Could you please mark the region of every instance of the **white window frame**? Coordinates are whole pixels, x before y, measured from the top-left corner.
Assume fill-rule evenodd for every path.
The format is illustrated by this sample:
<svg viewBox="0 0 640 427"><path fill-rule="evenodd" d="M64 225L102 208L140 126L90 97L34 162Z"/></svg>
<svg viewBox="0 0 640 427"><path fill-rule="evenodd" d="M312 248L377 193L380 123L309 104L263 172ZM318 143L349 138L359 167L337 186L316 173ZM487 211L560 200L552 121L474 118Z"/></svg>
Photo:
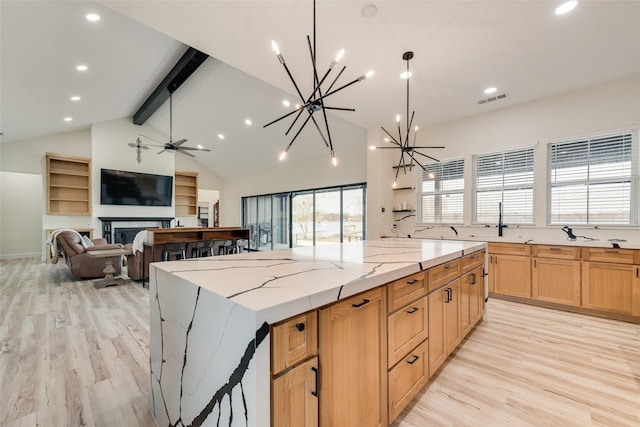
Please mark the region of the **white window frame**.
<svg viewBox="0 0 640 427"><path fill-rule="evenodd" d="M527 226L531 225L535 225L536 199L535 162L536 152L536 146L525 146L527 147L514 148L493 152L472 155L472 166L473 170L472 177L472 225L484 225L497 223L498 211L498 206L496 206L496 221L492 221L478 220L478 193L492 188L497 191L501 191L501 200L503 204L503 210L508 208L504 203L504 195L505 191L509 191L525 189L530 189L532 193L531 222L516 222L510 219L503 214L503 220L505 224L514 224ZM510 175L503 172L502 177L503 184L498 186L478 189L478 159L483 157L496 156L502 156L503 160L506 155L522 152L525 155L527 151L531 151L532 167L531 176L531 184L526 184L504 185L504 177Z"/></svg>
<svg viewBox="0 0 640 427"><path fill-rule="evenodd" d="M430 224L447 225L451 224L462 225L464 224L464 207L465 203L464 196L464 170L465 158L456 158L454 159L444 160L439 163L429 163L422 165L427 169L427 173L422 169L418 175L418 218L418 223L423 224ZM442 211L439 212L440 222L423 222L423 196L443 196L452 195L454 194L458 194L462 196L462 210L459 222L442 221ZM433 169L440 169L440 173L444 175L447 166L451 166L455 163L461 162L463 184L462 188L454 190L437 190L424 192L423 190L425 177Z"/></svg>
<svg viewBox="0 0 640 427"><path fill-rule="evenodd" d="M638 171L639 141L639 131L636 129L589 136L567 140L550 142L547 146L547 205L546 222L548 226L567 225L590 226L595 226L606 225L618 227L638 226ZM568 144L583 143L587 144L586 150L590 150L591 144L600 140L621 137L631 136L631 167L629 176L617 176L608 178L592 179L590 177L557 183L553 182L553 171L552 159L554 147L564 144ZM587 200L586 222L574 220L552 222L553 209L552 200L552 188L573 185L586 185L609 184L623 181L630 183L629 218L629 223L591 221L589 217L589 204ZM590 171L591 162L587 166Z"/></svg>

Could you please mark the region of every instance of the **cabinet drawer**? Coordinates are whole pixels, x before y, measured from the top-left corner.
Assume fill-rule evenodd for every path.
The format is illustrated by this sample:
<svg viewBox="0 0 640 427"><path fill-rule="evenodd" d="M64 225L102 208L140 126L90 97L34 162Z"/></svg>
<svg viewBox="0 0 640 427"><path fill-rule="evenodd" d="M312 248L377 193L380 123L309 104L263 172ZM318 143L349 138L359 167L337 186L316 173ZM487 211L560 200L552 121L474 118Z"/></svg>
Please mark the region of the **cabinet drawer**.
<svg viewBox="0 0 640 427"><path fill-rule="evenodd" d="M500 243L490 242L488 245L488 252L491 254L496 254L519 255L530 255L531 251L531 246L526 244L512 243Z"/></svg>
<svg viewBox="0 0 640 427"><path fill-rule="evenodd" d="M485 251L478 251L473 253L466 255L461 258L461 274L468 272L479 266L484 266L484 261Z"/></svg>
<svg viewBox="0 0 640 427"><path fill-rule="evenodd" d="M421 272L392 282L387 286L388 298L388 312L390 313L427 294L427 291L425 277L425 273Z"/></svg>
<svg viewBox="0 0 640 427"><path fill-rule="evenodd" d="M427 350L428 340L425 340L394 367L388 374L389 388L389 422L392 422L402 410L423 387L428 382L428 352Z"/></svg>
<svg viewBox="0 0 640 427"><path fill-rule="evenodd" d="M582 256L583 260L588 261L610 262L626 264L634 264L634 251L630 249L598 248L582 248Z"/></svg>
<svg viewBox="0 0 640 427"><path fill-rule="evenodd" d="M427 272L428 275L429 291L434 290L447 283L453 280L460 275L460 258L431 268Z"/></svg>
<svg viewBox="0 0 640 427"><path fill-rule="evenodd" d="M298 362L317 354L318 344L317 311L312 311L297 316L277 325L272 327L272 374L275 375L292 366Z"/></svg>
<svg viewBox="0 0 640 427"><path fill-rule="evenodd" d="M576 247L555 245L534 245L533 248L533 256L537 257L546 258L576 260L580 260L580 248Z"/></svg>
<svg viewBox="0 0 640 427"><path fill-rule="evenodd" d="M388 366L392 367L419 343L427 339L428 330L427 297L424 297L404 307L388 317Z"/></svg>

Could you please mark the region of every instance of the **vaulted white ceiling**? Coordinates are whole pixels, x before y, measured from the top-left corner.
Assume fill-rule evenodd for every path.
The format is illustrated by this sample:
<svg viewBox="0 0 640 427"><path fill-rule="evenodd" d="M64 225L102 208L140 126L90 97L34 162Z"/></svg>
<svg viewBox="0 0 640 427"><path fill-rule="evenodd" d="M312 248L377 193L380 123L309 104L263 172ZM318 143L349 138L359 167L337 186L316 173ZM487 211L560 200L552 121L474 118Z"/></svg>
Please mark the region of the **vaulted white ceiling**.
<svg viewBox="0 0 640 427"><path fill-rule="evenodd" d="M174 139L187 138L190 145L201 144L213 149L211 153L198 153L198 160L226 178L277 163L277 155L291 139L283 134L290 121L263 130L262 126L286 111L281 103L285 97L296 103L295 90L271 48L271 41L276 40L304 95L311 91L311 71L306 35L312 35L312 0L253 1L168 1L38 2L0 1L2 25L1 128L4 143L85 126L91 123L131 116L189 45L213 56L174 94ZM331 97L331 106L356 108L355 112L336 112L330 120L337 153L354 146L347 136L350 122L362 128L393 127L395 114L406 114L406 82L398 76L407 67L401 56L407 49L416 53L411 63L411 109L416 111L416 124L423 126L478 114L640 73L640 1L582 1L570 15L554 16L556 1L464 1L444 0L422 1L317 1L317 66L322 73L340 47L345 49L343 84L373 68L375 76L352 86ZM323 154L323 145L309 125L302 136L313 143L296 142L290 157ZM148 122L168 134L168 111L166 104ZM495 86L506 99L479 105L487 86ZM98 11L104 19L92 24L83 19L87 11ZM84 60L91 66L89 72L80 76L72 67ZM361 10L370 3L378 8L373 17L364 17ZM83 97L80 103L71 103L68 97L77 91ZM70 124L61 121L67 114L75 118ZM253 121L251 128L244 124L245 117Z"/></svg>

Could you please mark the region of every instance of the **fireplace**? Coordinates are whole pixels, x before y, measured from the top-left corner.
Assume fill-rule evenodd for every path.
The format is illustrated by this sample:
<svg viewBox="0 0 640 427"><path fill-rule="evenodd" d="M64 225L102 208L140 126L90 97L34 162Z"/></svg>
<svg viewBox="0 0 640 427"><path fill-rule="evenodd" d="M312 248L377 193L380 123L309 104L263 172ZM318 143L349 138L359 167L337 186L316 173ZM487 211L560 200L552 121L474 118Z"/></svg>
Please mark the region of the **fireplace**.
<svg viewBox="0 0 640 427"><path fill-rule="evenodd" d="M102 223L102 236L109 243L122 243L120 244L132 243L136 234L140 231L150 228L169 228L171 221L175 218L164 218L124 217L99 217Z"/></svg>

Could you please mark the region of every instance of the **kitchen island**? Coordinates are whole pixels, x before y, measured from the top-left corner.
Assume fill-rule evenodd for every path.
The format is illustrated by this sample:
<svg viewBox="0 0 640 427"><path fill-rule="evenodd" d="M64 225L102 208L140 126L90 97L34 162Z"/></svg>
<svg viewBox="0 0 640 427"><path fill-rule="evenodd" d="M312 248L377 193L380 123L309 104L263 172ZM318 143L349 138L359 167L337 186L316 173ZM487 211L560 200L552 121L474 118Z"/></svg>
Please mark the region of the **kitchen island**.
<svg viewBox="0 0 640 427"><path fill-rule="evenodd" d="M439 265L444 265L443 273L452 267L445 263L486 250L486 242L409 239L384 239L379 240L224 256L151 264L150 279L151 317L150 334L151 408L158 426L186 425L267 426L271 424L271 326L291 317L333 304L409 276L414 276ZM385 374L383 395L386 399L386 378L387 360L386 353L381 360ZM381 419L385 426L388 421L386 408ZM386 314L386 290L381 300ZM487 286L483 277L478 281ZM386 325L383 329L386 344Z"/></svg>

